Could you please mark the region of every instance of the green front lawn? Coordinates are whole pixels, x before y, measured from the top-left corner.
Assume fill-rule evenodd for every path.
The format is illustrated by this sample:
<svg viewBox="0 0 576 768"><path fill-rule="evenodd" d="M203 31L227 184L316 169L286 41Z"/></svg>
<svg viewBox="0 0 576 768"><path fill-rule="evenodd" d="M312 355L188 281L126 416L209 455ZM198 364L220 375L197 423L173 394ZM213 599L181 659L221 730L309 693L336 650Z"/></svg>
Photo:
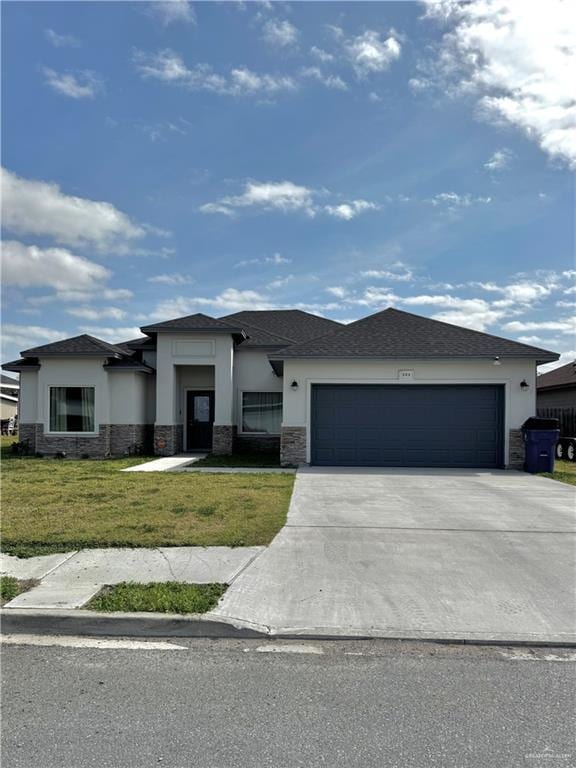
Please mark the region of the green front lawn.
<svg viewBox="0 0 576 768"><path fill-rule="evenodd" d="M572 462L561 460L556 460L555 465L554 473L543 473L542 476L551 478L561 482L573 485L576 485L576 462Z"/></svg>
<svg viewBox="0 0 576 768"><path fill-rule="evenodd" d="M194 613L204 613L214 608L227 588L226 584L191 584L176 582L153 583L143 584L128 582L124 582L113 586L105 586L85 607L96 611L113 612L155 612L181 614Z"/></svg>
<svg viewBox="0 0 576 768"><path fill-rule="evenodd" d="M23 557L88 547L105 547L210 546L214 545L243 546L268 544L285 522L293 484L293 476L284 474L217 475L196 473L121 473L119 469L141 463L141 458L101 460L64 460L13 457L5 454L2 463L2 490L3 510L1 527L3 551Z"/></svg>
<svg viewBox="0 0 576 768"><path fill-rule="evenodd" d="M205 458L196 462L191 466L198 467L228 467L235 468L252 467L257 468L280 467L279 454L241 453L231 455L214 455L210 454Z"/></svg>

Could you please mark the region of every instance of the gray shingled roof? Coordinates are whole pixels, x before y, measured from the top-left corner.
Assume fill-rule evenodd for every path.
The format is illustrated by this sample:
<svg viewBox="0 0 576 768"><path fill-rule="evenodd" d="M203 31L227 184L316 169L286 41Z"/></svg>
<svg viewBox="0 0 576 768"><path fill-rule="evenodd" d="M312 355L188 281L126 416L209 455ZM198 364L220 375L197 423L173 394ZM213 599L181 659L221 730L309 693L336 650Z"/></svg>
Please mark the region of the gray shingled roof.
<svg viewBox="0 0 576 768"><path fill-rule="evenodd" d="M557 368L542 375L538 376L536 385L538 390L562 388L572 387L576 388L576 360Z"/></svg>
<svg viewBox="0 0 576 768"><path fill-rule="evenodd" d="M243 335L243 330L241 326L237 325L233 325L201 313L197 313L188 316L177 318L163 322L141 327L141 331L146 334L152 333L173 331L178 332L192 331L221 332Z"/></svg>
<svg viewBox="0 0 576 768"><path fill-rule="evenodd" d="M262 346L266 344L266 334L275 338L270 343L281 344L305 342L342 327L339 322L298 310L247 310L225 316L220 320L238 323L241 327L245 329L250 338L241 346Z"/></svg>
<svg viewBox="0 0 576 768"><path fill-rule="evenodd" d="M535 359L542 363L558 359L558 354L510 340L419 316L392 308L387 309L357 321L321 337L308 342L291 346L268 356L272 359L314 358L487 358L496 356Z"/></svg>
<svg viewBox="0 0 576 768"><path fill-rule="evenodd" d="M121 348L86 334L83 334L78 336L28 349L21 352L23 357L70 356L123 356L125 353Z"/></svg>
<svg viewBox="0 0 576 768"><path fill-rule="evenodd" d="M11 361L5 363L1 366L3 370L8 370L18 372L22 369L33 369L39 367L37 358L22 358L17 360Z"/></svg>

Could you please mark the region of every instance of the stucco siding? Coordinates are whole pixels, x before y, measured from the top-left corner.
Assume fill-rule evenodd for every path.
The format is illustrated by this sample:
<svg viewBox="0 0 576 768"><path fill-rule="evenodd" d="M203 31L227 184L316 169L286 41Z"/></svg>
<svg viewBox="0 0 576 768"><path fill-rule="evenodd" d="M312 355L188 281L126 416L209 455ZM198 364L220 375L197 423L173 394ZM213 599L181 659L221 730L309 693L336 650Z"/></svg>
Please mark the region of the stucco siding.
<svg viewBox="0 0 576 768"><path fill-rule="evenodd" d="M37 422L42 424L45 435L50 433L49 416L49 409L50 387L95 387L95 431L98 431L98 424L110 424L110 401L108 381L108 374L103 367L106 357L85 359L49 358L40 360L41 367L38 373L38 417Z"/></svg>
<svg viewBox="0 0 576 768"><path fill-rule="evenodd" d="M20 375L20 391L19 414L19 419L21 423L29 423L33 424L37 421L38 403L38 371L23 371Z"/></svg>
<svg viewBox="0 0 576 768"><path fill-rule="evenodd" d="M146 392L146 380L149 374L121 372L113 372L108 374L110 406L110 423L115 424L135 425L147 423Z"/></svg>
<svg viewBox="0 0 576 768"><path fill-rule="evenodd" d="M505 421L504 430L506 463L508 458L509 433L511 429L518 429L528 417L533 416L536 410L535 395L536 366L533 361L503 361L497 367L490 360L435 361L401 360L392 362L370 361L330 361L312 360L308 361L284 361L284 390L283 427L306 427L309 441L310 396L312 383L371 383L392 384L405 383L408 387L412 384L452 384L481 383L502 384L505 388ZM398 371L413 370L413 380L400 379ZM529 384L528 390L521 390L520 383L524 380ZM293 380L298 382L298 389L294 391L290 386ZM310 446L308 441L306 460L310 461Z"/></svg>
<svg viewBox="0 0 576 768"><path fill-rule="evenodd" d="M241 412L242 392L246 391L259 392L283 392L283 379L275 375L269 361L267 352L247 349L242 351L241 347L236 351L234 363L234 383L235 393L233 418L239 432L241 431L242 416Z"/></svg>

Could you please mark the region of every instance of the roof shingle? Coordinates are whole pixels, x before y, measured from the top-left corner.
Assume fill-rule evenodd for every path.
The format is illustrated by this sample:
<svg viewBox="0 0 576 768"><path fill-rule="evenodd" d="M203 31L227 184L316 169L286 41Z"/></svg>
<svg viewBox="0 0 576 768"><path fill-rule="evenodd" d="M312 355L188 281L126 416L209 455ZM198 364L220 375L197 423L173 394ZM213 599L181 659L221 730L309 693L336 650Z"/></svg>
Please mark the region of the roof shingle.
<svg viewBox="0 0 576 768"><path fill-rule="evenodd" d="M58 341L48 344L28 349L21 352L23 357L64 356L84 356L88 355L101 356L123 356L125 353L121 348L96 338L87 334L83 334L78 336Z"/></svg>
<svg viewBox="0 0 576 768"><path fill-rule="evenodd" d="M333 358L465 358L475 357L486 358L500 356L534 359L543 362L556 360L559 356L555 353L503 338L419 316L392 308L382 311L357 321L312 341L288 347L269 357L278 359L316 357Z"/></svg>
<svg viewBox="0 0 576 768"><path fill-rule="evenodd" d="M225 316L220 320L237 322L245 330L250 338L241 346L287 345L289 343L299 343L308 341L342 327L342 323L298 310L249 310L238 312Z"/></svg>

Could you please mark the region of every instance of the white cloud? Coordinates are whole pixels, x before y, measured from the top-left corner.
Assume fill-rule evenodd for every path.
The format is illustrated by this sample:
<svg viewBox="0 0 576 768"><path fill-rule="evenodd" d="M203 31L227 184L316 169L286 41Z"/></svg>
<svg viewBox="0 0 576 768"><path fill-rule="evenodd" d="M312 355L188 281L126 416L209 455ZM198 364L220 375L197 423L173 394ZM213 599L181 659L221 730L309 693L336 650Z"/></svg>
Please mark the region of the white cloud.
<svg viewBox="0 0 576 768"><path fill-rule="evenodd" d="M473 0L466 2L428 0L428 17L435 17L451 26L450 31L444 35L437 63L442 88L452 83L456 92L475 95L480 114L488 119L516 126L530 139L535 140L548 155L576 168L576 132L574 128L576 113L573 84L576 67L576 47L573 4L567 0L548 0L544 3L521 0Z"/></svg>
<svg viewBox="0 0 576 768"><path fill-rule="evenodd" d="M313 57L317 59L323 63L328 63L334 61L335 58L334 55L316 46L312 46L310 49L310 53Z"/></svg>
<svg viewBox="0 0 576 768"><path fill-rule="evenodd" d="M5 323L2 327L2 340L4 344L11 344L15 345L21 350L34 347L41 344L53 342L66 337L67 333L60 331L51 329L41 326L25 326Z"/></svg>
<svg viewBox="0 0 576 768"><path fill-rule="evenodd" d="M139 327L131 326L133 327L85 326L79 326L78 330L82 333L88 334L112 343L119 343L131 339L138 338L143 336Z"/></svg>
<svg viewBox="0 0 576 768"><path fill-rule="evenodd" d="M449 311L437 313L432 315L433 319L479 331L485 331L492 325L502 319L504 313L494 310L476 311L475 312L467 311Z"/></svg>
<svg viewBox="0 0 576 768"><path fill-rule="evenodd" d="M222 312L231 312L245 310L271 309L275 308L269 298L253 290L240 290L233 288L227 288L213 298L201 297L178 297L159 303L151 316L153 320L162 320L186 315L205 310L209 306L213 311Z"/></svg>
<svg viewBox="0 0 576 768"><path fill-rule="evenodd" d="M299 36L299 31L289 20L283 20L271 19L266 21L263 27L263 38L267 44L274 48L280 47L283 48L295 45Z"/></svg>
<svg viewBox="0 0 576 768"><path fill-rule="evenodd" d="M332 89L344 91L348 90L348 85L339 75L326 74L318 67L315 66L311 67L305 67L300 70L300 73L302 77L316 80L326 87Z"/></svg>
<svg viewBox="0 0 576 768"><path fill-rule="evenodd" d="M191 284L195 282L193 278L189 275L185 275L180 273L171 273L169 274L160 274L148 278L148 282L153 283L167 285L171 286Z"/></svg>
<svg viewBox="0 0 576 768"><path fill-rule="evenodd" d="M492 172L496 172L501 171L509 167L513 156L513 154L508 148L503 148L494 152L484 165L484 168Z"/></svg>
<svg viewBox="0 0 576 768"><path fill-rule="evenodd" d="M120 300L130 300L134 295L132 291L128 289L107 289L99 287L97 290L90 291L74 290L60 290L53 294L41 296L31 296L26 299L27 303L36 306L41 306L57 302L74 303L82 303L99 300L115 301Z"/></svg>
<svg viewBox="0 0 576 768"><path fill-rule="evenodd" d="M348 292L344 287L340 286L333 286L328 288L327 286L326 291L337 298L341 299L345 299L348 293Z"/></svg>
<svg viewBox="0 0 576 768"><path fill-rule="evenodd" d="M289 283L294 280L294 275L290 274L284 277L278 278L268 283L267 288L273 290L282 288Z"/></svg>
<svg viewBox="0 0 576 768"><path fill-rule="evenodd" d="M289 181L273 182L264 182L248 181L245 185L244 192L240 195L226 197L216 203L209 203L201 206L199 210L203 213L221 213L233 216L235 209L254 207L269 211L274 210L285 212L303 211L310 215L315 215L315 208L313 202L315 192L308 188Z"/></svg>
<svg viewBox="0 0 576 768"><path fill-rule="evenodd" d="M69 72L59 73L50 68L44 68L45 83L58 93L73 99L79 99L94 98L103 88L103 81L93 72L86 70L75 74Z"/></svg>
<svg viewBox="0 0 576 768"><path fill-rule="evenodd" d="M442 192L435 195L425 201L435 206L443 206L449 209L453 209L465 207L469 207L476 204L488 204L492 202L492 197L475 196L469 193L461 194L451 191L449 192Z"/></svg>
<svg viewBox="0 0 576 768"><path fill-rule="evenodd" d="M261 258L254 258L240 261L235 264L235 267L243 267L255 265L269 264L278 266L281 265L291 263L292 259L283 256L277 252L272 255Z"/></svg>
<svg viewBox="0 0 576 768"><path fill-rule="evenodd" d="M503 327L507 330L513 332L540 331L557 331L563 334L576 334L576 317L568 317L559 320L541 321L529 321L525 322L519 321L513 321L508 323Z"/></svg>
<svg viewBox="0 0 576 768"><path fill-rule="evenodd" d="M21 287L50 286L59 290L83 289L94 290L110 277L110 271L102 266L62 248L41 248L34 246L28 246L16 241L5 241L2 248L2 271L4 284Z"/></svg>
<svg viewBox="0 0 576 768"><path fill-rule="evenodd" d="M337 202L321 206L316 203L316 198L320 195L325 195L329 194L327 190L318 191L286 180L279 182L264 182L250 181L246 182L243 194L225 197L218 201L201 205L198 210L205 214L221 214L233 217L240 209L251 208L267 211L278 211L283 213L302 212L309 216L313 217L322 212L330 216L344 220L350 220L360 214L369 210L375 210L379 208L378 204L360 199L347 202Z"/></svg>
<svg viewBox="0 0 576 768"><path fill-rule="evenodd" d="M499 286L493 283L472 283L486 291L497 292L503 294L506 301L510 303L529 304L545 298L557 287L554 283L546 285L539 284L531 281L522 281L522 282L507 284L509 285Z"/></svg>
<svg viewBox="0 0 576 768"><path fill-rule="evenodd" d="M127 315L126 311L116 307L103 307L98 309L89 307L79 307L75 308L70 308L66 310L67 314L84 319L96 321L104 319L123 320Z"/></svg>
<svg viewBox="0 0 576 768"><path fill-rule="evenodd" d="M196 18L194 10L191 3L186 0L164 0L166 1L151 2L149 7L150 13L165 26L167 26L173 23L178 23L182 22L196 24Z"/></svg>
<svg viewBox="0 0 576 768"><path fill-rule="evenodd" d="M77 38L71 35L57 33L52 29L49 28L44 31L45 38L56 48L69 47L80 47L81 43Z"/></svg>
<svg viewBox="0 0 576 768"><path fill-rule="evenodd" d="M288 92L297 90L297 84L291 76L258 74L245 67L232 68L226 75L215 73L210 65L198 63L189 69L179 55L167 49L154 54L148 54L137 50L132 59L144 79L155 79L165 83L179 85L194 91L209 91L220 95L241 96L274 96L282 92Z"/></svg>
<svg viewBox="0 0 576 768"><path fill-rule="evenodd" d="M350 202L333 205L328 205L324 206L324 211L334 217L345 220L351 220L360 214L370 210L377 210L379 206L366 200L358 199Z"/></svg>
<svg viewBox="0 0 576 768"><path fill-rule="evenodd" d="M2 169L1 175L3 195L3 226L8 230L18 234L48 236L60 243L77 246L89 243L101 249L107 248L116 240L128 240L141 237L145 234L145 229L131 222L129 218L109 203L90 200L64 194L56 184L42 181L28 180L21 178L9 171Z"/></svg>
<svg viewBox="0 0 576 768"><path fill-rule="evenodd" d="M395 305L399 298L397 295L392 292L382 288L372 286L365 289L365 290L360 298L346 300L351 303L362 306L378 306L382 307Z"/></svg>
<svg viewBox="0 0 576 768"><path fill-rule="evenodd" d="M349 59L358 75L361 76L384 71L389 68L390 64L399 58L401 53L401 44L392 34L383 40L379 32L372 30L366 30L363 34L353 38L349 38L345 43L345 49Z"/></svg>
<svg viewBox="0 0 576 768"><path fill-rule="evenodd" d="M361 277L366 278L372 278L383 279L402 282L412 282L415 278L413 271L401 262L397 262L386 269L381 269L377 270L373 269L360 272Z"/></svg>

